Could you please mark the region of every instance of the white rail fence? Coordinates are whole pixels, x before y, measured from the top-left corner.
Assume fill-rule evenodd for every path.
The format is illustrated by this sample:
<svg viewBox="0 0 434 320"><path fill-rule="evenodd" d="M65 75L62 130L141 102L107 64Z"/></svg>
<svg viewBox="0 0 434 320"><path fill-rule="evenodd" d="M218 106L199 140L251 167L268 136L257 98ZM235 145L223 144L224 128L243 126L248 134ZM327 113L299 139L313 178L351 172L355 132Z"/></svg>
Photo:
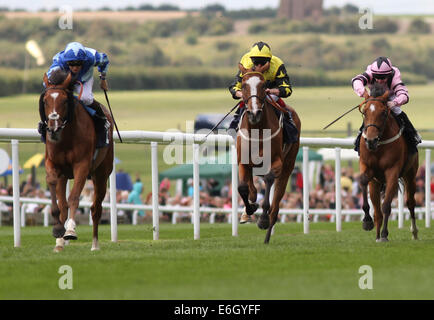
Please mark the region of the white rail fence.
<svg viewBox="0 0 434 320"><path fill-rule="evenodd" d="M243 211L238 206L238 171L236 159L236 149L233 143L233 139L228 135L210 135L206 139L204 134L192 134L176 132L120 131L124 143L137 144L151 144L152 196L152 205L136 205L116 203L116 170L115 163L110 179L110 203L103 203L103 207L110 209L111 240L117 243L117 209L134 210L133 223L137 222L137 210L152 210L153 240L159 240L159 220L160 212L171 212L175 214L182 212L192 212L193 234L194 239L200 239L200 214L206 212L211 214L211 222L216 213L230 214L228 220L232 225L232 236L238 236L238 214ZM301 138L301 144L303 152L303 209L283 209L279 211L283 223L286 214L296 214L298 222L303 222L303 230L305 234L309 233L309 216L313 215L315 222L320 214L332 214L332 219L336 224L336 231L342 231L342 219L345 215L345 221L349 221L351 215L363 215L363 210L343 210L342 205L340 181L341 177L341 148L353 148L353 138ZM191 145L193 149L193 207L163 206L158 205L158 143L163 144L176 144ZM199 192L200 174L199 170L200 158L200 147L207 144L231 147L232 180L232 208L228 209L200 207ZM309 160L309 147L324 147L335 148L335 199L336 209L309 209L309 172L308 168ZM20 198L19 185L19 143L40 142L40 137L35 129L22 129L0 128L0 141L10 142L12 151L12 171L13 197L0 196L0 201L13 203L14 246L18 248L21 244L21 229L25 224L25 213L20 203L32 203L51 204L50 199ZM425 141L418 145L419 149L426 149L425 158L426 165L425 180L425 207L415 209L420 218L425 213L425 226L429 229L432 213L430 184L431 178L430 166L431 162L431 151L434 147L434 141ZM398 197L398 208L392 210L393 218L398 217L398 227L403 228L404 215L405 211L403 203L403 195L400 189ZM44 225L48 225L48 210L44 211ZM79 207L90 207L90 203L82 202ZM114 141L118 142L117 134L114 134ZM256 214L262 213L260 208Z"/></svg>

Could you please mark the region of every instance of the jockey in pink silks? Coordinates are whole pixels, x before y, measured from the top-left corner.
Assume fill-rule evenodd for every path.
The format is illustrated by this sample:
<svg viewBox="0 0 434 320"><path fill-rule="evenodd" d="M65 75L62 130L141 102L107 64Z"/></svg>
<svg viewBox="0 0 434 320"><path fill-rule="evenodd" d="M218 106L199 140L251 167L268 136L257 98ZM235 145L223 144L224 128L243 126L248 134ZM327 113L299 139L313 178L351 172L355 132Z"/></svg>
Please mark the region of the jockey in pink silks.
<svg viewBox="0 0 434 320"><path fill-rule="evenodd" d="M384 86L391 91L388 100L387 105L391 110L400 125L404 127L403 134L408 144L410 154L417 152L417 145L421 142L421 138L405 113L401 110L401 106L409 102L409 96L407 88L401 79L401 74L398 68L392 65L390 59L383 57L378 57L372 64L367 67L365 72L356 76L352 80L352 86L355 92L358 96L367 98L369 95L365 87L366 85L371 89L376 83ZM363 123L355 142L355 150L359 152L360 139L363 129Z"/></svg>

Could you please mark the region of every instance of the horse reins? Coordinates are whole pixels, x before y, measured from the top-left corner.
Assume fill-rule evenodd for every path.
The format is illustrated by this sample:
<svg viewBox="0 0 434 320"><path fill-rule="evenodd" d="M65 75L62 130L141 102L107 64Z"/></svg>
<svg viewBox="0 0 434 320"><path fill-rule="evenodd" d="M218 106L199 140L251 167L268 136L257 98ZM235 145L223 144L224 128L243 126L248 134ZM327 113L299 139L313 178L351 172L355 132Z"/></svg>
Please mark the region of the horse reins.
<svg viewBox="0 0 434 320"><path fill-rule="evenodd" d="M362 136L366 139L367 137L365 131L370 127L375 127L379 132L379 133L376 139L380 140L380 139L384 132L385 128L385 126L389 117L391 110L391 109L386 106L387 110L386 113L386 117L384 118L382 126L380 127L375 124L369 124L363 127ZM381 145L390 143L398 139L401 135L404 129L400 128L398 134L391 138L383 141L379 141L378 144ZM363 113L360 108L368 102L371 101L377 101L386 104L387 102L386 100L377 98L368 98L360 105L359 106L359 110L363 115L364 111Z"/></svg>
<svg viewBox="0 0 434 320"><path fill-rule="evenodd" d="M282 113L279 119L279 129L276 131L270 136L265 139L257 139L245 136L241 130L241 127L242 119L240 120L239 125L238 131L239 131L241 135L245 140L258 142L259 141L267 141L273 139L280 131L283 126L283 114L289 111L285 109L284 109L273 100L270 95L267 94L265 99L261 99L258 95L252 95L243 101L247 109L247 104L250 99L254 97L258 98L259 101L262 102L262 108L263 108L265 104L265 100L271 104L271 106L275 107L277 109L282 112ZM245 112L244 111L241 117L245 116Z"/></svg>
<svg viewBox="0 0 434 320"><path fill-rule="evenodd" d="M62 122L60 126L55 129L57 130L53 130L48 126L48 122L45 113L44 114L44 119L40 119L46 124L47 128L46 130L50 133L54 133L59 131L63 129L67 124L69 120L72 116L73 112L69 105L71 103L69 102L70 96L70 91L62 87L58 87L54 86L56 87L49 87L45 89L40 98L40 104L42 103L41 99L42 100L48 90L60 90L65 91L68 97L68 112L66 120L61 118L60 117L56 112L56 116L51 117L51 115L48 116L49 120L54 120L56 121L60 119L59 118L63 121ZM42 111L40 109L40 115L42 115ZM82 91L82 85L81 88L80 95Z"/></svg>

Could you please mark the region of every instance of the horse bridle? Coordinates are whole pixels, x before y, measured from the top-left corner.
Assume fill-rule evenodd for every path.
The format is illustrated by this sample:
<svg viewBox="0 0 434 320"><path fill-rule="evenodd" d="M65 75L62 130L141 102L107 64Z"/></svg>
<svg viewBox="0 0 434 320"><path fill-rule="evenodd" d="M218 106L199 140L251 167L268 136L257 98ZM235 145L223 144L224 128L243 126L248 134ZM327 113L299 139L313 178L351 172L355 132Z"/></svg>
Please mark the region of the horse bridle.
<svg viewBox="0 0 434 320"><path fill-rule="evenodd" d="M363 137L366 138L366 133L365 135L366 130L370 127L375 127L379 132L379 133L376 139L379 140L382 136L384 132L385 128L390 112L390 108L388 108L386 102L387 104L387 100L376 98L368 98L359 106L359 110L364 116L364 112L361 111L361 107L370 101L377 101L383 103L386 107L386 116L385 116L382 124L381 127L380 127L375 124L369 124L363 127Z"/></svg>
<svg viewBox="0 0 434 320"><path fill-rule="evenodd" d="M262 99L257 95L253 95L249 96L246 100L245 98L243 101L247 109L248 103L248 101L253 98L255 97L259 100L261 104L261 108L263 109L265 104L265 99L266 98Z"/></svg>
<svg viewBox="0 0 434 320"><path fill-rule="evenodd" d="M255 97L259 100L261 104L261 108L263 109L265 104L265 98L261 99L258 95L250 95L247 99L243 99L244 104L245 104L247 110L248 102L249 100ZM263 77L263 74L260 72L255 71L251 71L244 74L241 76L243 77L247 75L257 74Z"/></svg>
<svg viewBox="0 0 434 320"><path fill-rule="evenodd" d="M70 119L72 115L72 111L69 105L69 101L67 101L67 117L66 119L62 119L57 113L54 115L49 115L47 120L45 113L43 111L44 119L42 119L42 112L40 108L41 118L41 119L44 123L46 125L46 129L51 135L60 131L66 126ZM52 90L60 90L64 91L67 95L69 100L70 90L60 87L54 86L56 87L49 87L44 90L41 95L41 99L40 103L43 103L43 98L47 92L47 91ZM48 125L48 120L52 120L56 121L60 119L62 122L60 126L59 126L54 130L51 129Z"/></svg>

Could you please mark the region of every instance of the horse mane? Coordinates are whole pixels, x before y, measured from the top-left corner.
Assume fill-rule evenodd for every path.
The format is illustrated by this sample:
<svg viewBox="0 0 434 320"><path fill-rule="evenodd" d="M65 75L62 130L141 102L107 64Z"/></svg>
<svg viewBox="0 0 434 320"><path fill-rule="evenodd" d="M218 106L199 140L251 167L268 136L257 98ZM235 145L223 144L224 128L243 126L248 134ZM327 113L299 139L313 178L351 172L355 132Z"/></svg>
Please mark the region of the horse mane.
<svg viewBox="0 0 434 320"><path fill-rule="evenodd" d="M370 95L375 98L384 95L387 90L387 88L383 85L378 83L374 83L374 84L370 90Z"/></svg>
<svg viewBox="0 0 434 320"><path fill-rule="evenodd" d="M54 85L58 85L63 84L69 74L69 72L59 68L52 71L48 79L49 83ZM77 76L73 76L71 80L70 84L68 88L70 90L72 90L75 83L75 80Z"/></svg>

